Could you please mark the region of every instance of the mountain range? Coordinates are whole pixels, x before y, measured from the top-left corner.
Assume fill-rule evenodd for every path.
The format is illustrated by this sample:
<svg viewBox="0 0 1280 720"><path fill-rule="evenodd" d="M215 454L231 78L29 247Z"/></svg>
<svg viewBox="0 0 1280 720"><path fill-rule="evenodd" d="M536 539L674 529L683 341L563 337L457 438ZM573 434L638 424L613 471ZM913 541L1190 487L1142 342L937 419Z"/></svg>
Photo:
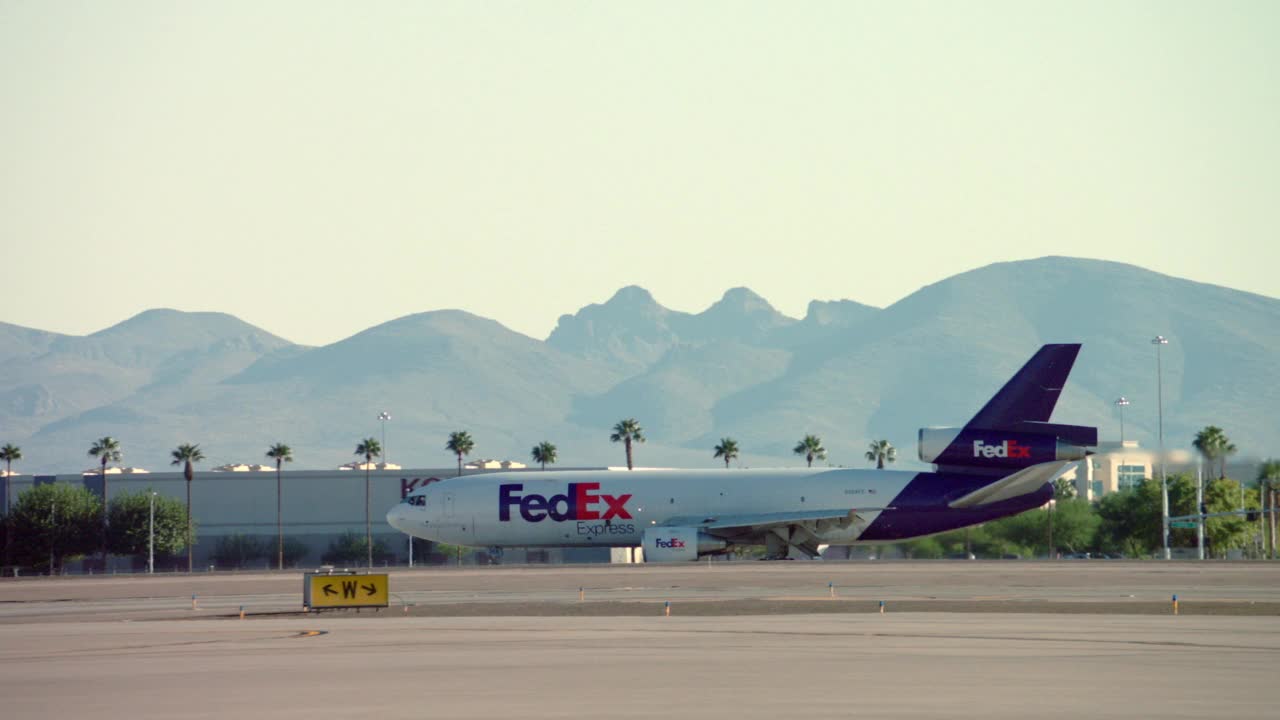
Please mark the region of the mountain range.
<svg viewBox="0 0 1280 720"><path fill-rule="evenodd" d="M71 336L0 323L0 441L21 445L25 457L14 469L26 472L72 472L92 465L85 452L95 437L118 437L128 465L167 470L168 451L181 442L199 442L211 466L229 462L259 462L270 443L290 443L300 468L324 468L350 461L361 437L380 437L379 411L389 411L386 459L409 468L449 466L453 457L443 447L449 431L467 429L477 443L472 457L527 460L530 446L547 439L558 445L561 465L622 464L622 448L609 442L610 427L620 418L637 417L649 440L635 450L638 465L716 466L711 449L724 435L739 441L742 466L796 465L791 449L805 433L821 435L832 465L862 466L865 447L873 439L887 438L899 448L900 465L914 467L917 427L963 423L1044 342L1080 342L1085 345L1054 417L1057 421L1098 425L1103 439L1119 439L1120 421L1114 399L1126 395L1125 436L1153 447L1157 428L1156 333L1170 339L1160 350L1166 446L1188 448L1195 431L1209 423L1222 426L1243 455L1280 455L1280 300L1155 273L1130 264L1060 257L992 264L928 285L884 309L847 300L811 303L804 318L789 318L748 288L734 288L702 313L665 309L643 287L623 287L609 300L563 316L545 342L460 310L439 310L400 317L321 348L296 345L227 314L154 309L88 336Z"/></svg>

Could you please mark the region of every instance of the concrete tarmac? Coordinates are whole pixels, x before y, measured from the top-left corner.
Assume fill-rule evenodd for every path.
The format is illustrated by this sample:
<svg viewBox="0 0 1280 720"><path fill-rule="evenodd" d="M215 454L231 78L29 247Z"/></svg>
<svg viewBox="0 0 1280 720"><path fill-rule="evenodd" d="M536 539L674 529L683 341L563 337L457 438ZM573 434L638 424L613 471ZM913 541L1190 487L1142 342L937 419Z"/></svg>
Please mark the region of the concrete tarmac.
<svg viewBox="0 0 1280 720"><path fill-rule="evenodd" d="M392 571L392 607L380 612L300 614L300 573L208 574L144 577L53 578L0 581L0 717L9 718L358 718L798 717L987 718L1221 718L1274 716L1280 708L1280 563L986 562L893 563L720 563L673 566L564 566ZM1179 593L1180 615L1172 615L1171 594Z"/></svg>
<svg viewBox="0 0 1280 720"><path fill-rule="evenodd" d="M93 717L100 720L158 718L249 718L303 720L366 718L732 718L859 717L926 718L1215 718L1274 717L1280 697L1274 675L1280 655L1280 620L1273 618L892 613L888 614L709 617L520 618L318 617L285 619L11 624L0 626L0 694L6 719Z"/></svg>

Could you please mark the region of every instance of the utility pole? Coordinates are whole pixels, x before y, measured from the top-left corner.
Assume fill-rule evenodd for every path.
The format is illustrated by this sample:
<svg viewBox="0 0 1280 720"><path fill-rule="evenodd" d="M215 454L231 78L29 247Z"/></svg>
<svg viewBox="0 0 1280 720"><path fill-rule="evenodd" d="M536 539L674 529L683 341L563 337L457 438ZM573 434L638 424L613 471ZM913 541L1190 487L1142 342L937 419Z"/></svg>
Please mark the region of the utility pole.
<svg viewBox="0 0 1280 720"><path fill-rule="evenodd" d="M1267 524L1271 529L1271 555L1267 555L1268 559L1275 560L1276 552L1276 490L1275 485L1267 482L1267 487L1271 489L1266 493L1270 500L1267 505L1271 510L1270 514L1267 514Z"/></svg>
<svg viewBox="0 0 1280 720"><path fill-rule="evenodd" d="M1263 553L1262 557L1269 560L1271 552L1267 517L1269 484L1265 479L1259 482L1260 507L1261 511L1259 518L1259 533L1261 540L1261 549Z"/></svg>
<svg viewBox="0 0 1280 720"><path fill-rule="evenodd" d="M1197 559L1203 561L1205 558L1204 548L1205 536L1205 511L1203 491L1204 488L1202 466L1202 460L1198 459L1197 466L1196 507L1200 517L1197 522Z"/></svg>
<svg viewBox="0 0 1280 720"><path fill-rule="evenodd" d="M154 574L154 541L155 537L154 526L154 517L155 501L157 493L153 490L150 494L149 517L149 542L148 565L148 574Z"/></svg>
<svg viewBox="0 0 1280 720"><path fill-rule="evenodd" d="M56 503L51 501L51 516L50 539L50 555L49 560L50 576L55 575L55 547L57 534L56 529Z"/></svg>

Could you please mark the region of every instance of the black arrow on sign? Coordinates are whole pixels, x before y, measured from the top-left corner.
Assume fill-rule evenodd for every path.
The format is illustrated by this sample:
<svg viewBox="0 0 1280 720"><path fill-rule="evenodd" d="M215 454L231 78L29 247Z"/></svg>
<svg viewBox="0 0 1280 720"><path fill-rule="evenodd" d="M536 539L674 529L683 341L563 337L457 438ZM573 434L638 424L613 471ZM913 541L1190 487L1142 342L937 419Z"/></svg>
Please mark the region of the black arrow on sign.
<svg viewBox="0 0 1280 720"><path fill-rule="evenodd" d="M361 588L366 591L369 596L375 595L377 590L376 586L372 584L362 585Z"/></svg>
<svg viewBox="0 0 1280 720"><path fill-rule="evenodd" d="M325 595L334 595L338 594L331 584L327 584L323 587L323 591Z"/></svg>

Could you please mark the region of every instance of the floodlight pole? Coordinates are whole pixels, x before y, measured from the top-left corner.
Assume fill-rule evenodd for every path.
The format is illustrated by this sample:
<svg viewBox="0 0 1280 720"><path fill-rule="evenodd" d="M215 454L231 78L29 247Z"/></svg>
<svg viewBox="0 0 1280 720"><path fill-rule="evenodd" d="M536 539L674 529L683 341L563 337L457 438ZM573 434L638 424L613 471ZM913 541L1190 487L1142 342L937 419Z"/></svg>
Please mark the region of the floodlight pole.
<svg viewBox="0 0 1280 720"><path fill-rule="evenodd" d="M382 445L382 456L384 464L384 468L389 462L389 453L388 455L385 436L386 422L391 419L391 415L388 411L383 411L378 415L378 419L381 423Z"/></svg>
<svg viewBox="0 0 1280 720"><path fill-rule="evenodd" d="M1168 340L1163 336L1158 335L1150 341L1156 348L1157 364L1159 455L1161 482L1162 525L1162 537L1163 557L1166 561L1171 559L1171 553L1169 541L1170 530L1169 519L1168 489L1165 462L1165 455L1163 441L1162 377L1161 354L1161 347L1168 344Z"/></svg>
<svg viewBox="0 0 1280 720"><path fill-rule="evenodd" d="M1125 437L1125 430L1123 414L1124 412L1124 408L1130 404L1130 400L1122 396L1114 401L1114 404L1119 408L1120 422L1120 432L1121 446L1123 449Z"/></svg>

